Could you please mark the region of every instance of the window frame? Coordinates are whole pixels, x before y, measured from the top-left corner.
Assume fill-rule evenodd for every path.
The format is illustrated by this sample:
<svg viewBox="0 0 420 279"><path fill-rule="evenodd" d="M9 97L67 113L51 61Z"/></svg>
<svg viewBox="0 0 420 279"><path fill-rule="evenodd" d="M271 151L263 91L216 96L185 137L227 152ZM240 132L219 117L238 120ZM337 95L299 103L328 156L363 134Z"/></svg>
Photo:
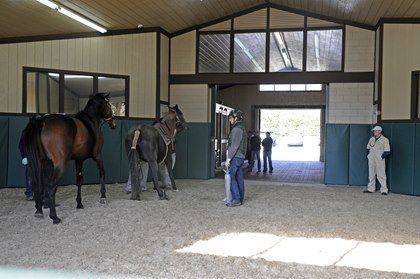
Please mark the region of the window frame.
<svg viewBox="0 0 420 279"><path fill-rule="evenodd" d="M315 85L315 83L308 83L300 84L299 82L299 85L303 85L305 86L305 90L292 90L292 85L297 85L295 84L290 83L285 83L273 84L269 83L271 84L259 84L258 87L258 92L262 92L265 93L269 92L270 93L287 93L306 92L323 92L322 84L321 83L318 85L321 85L321 89L319 90L307 90L307 86L310 85ZM260 90L260 86L262 85L272 85L274 86L274 90ZM276 86L278 85L287 85L289 86L289 90L276 90Z"/></svg>
<svg viewBox="0 0 420 279"><path fill-rule="evenodd" d="M130 90L129 86L130 82L130 76L126 75L111 74L107 73L88 72L80 71L64 70L47 68L29 67L24 66L22 73L22 113L28 115L39 114L35 113L27 112L27 73L32 72L51 73L51 72L59 74L59 109L58 113L64 113L64 75L76 75L93 76L93 94L98 93L98 81L99 77L103 77L123 79L125 80L125 116L115 116L116 119L129 118L129 102ZM72 113L67 115L73 115Z"/></svg>
<svg viewBox="0 0 420 279"><path fill-rule="evenodd" d="M230 30L202 31L200 29L196 29L196 37L195 74L203 75L208 74L215 74L218 72L199 73L199 59L200 53L199 49L200 35L223 34L230 34L230 54L229 73L241 74L258 73L270 73L281 74L284 72L270 72L269 66L270 64L270 38L272 32L295 32L299 31L303 32L302 71L297 71L293 73L331 73L344 72L345 68L345 54L346 32L346 26L345 24L329 26L315 27L307 27L307 20L308 16L304 16L304 27L278 28L270 28L268 19L266 28L242 30L233 30L234 17L231 21L231 26ZM307 51L308 45L307 43L308 31L322 31L324 30L341 30L342 34L341 49L342 47L341 58L341 69L333 71L307 71ZM266 66L263 72L234 72L234 38L235 34L244 33L263 33L266 32L265 49L265 64Z"/></svg>
<svg viewBox="0 0 420 279"><path fill-rule="evenodd" d="M420 70L416 71L412 71L411 80L411 120L420 120L419 112L420 112L419 106L420 96Z"/></svg>

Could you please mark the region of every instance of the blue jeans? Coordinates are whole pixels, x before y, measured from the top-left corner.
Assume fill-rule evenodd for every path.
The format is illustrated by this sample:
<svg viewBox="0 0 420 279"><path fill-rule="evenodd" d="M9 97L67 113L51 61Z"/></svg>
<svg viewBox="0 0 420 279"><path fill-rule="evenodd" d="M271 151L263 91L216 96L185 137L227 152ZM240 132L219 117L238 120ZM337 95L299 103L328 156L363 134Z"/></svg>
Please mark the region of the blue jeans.
<svg viewBox="0 0 420 279"><path fill-rule="evenodd" d="M254 150L256 151L251 151L251 158L250 165L249 169L252 170L254 166L255 161L255 157L256 158L258 165L258 169L260 172L261 168L261 163L260 154L260 150Z"/></svg>
<svg viewBox="0 0 420 279"><path fill-rule="evenodd" d="M243 167L244 160L245 159L241 158L234 157L231 161L230 167L229 169L229 173L231 177L231 185L232 199L232 203L241 202L243 202L244 196L244 179L242 165Z"/></svg>
<svg viewBox="0 0 420 279"><path fill-rule="evenodd" d="M30 177L29 170L28 166L26 164L25 169L25 177L26 179L25 184L26 188L25 193L24 193L26 197L31 197L33 194L32 190L32 186Z"/></svg>
<svg viewBox="0 0 420 279"><path fill-rule="evenodd" d="M263 159L264 163L263 165L264 171L267 171L267 160L268 158L269 167L270 171L273 171L272 161L271 157L272 151L264 151L263 154Z"/></svg>

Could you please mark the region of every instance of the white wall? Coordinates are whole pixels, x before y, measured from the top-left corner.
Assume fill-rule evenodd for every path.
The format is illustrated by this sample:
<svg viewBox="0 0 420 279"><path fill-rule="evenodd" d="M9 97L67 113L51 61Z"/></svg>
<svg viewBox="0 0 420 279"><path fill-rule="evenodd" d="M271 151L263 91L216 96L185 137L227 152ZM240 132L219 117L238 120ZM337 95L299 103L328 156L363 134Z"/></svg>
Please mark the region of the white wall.
<svg viewBox="0 0 420 279"><path fill-rule="evenodd" d="M171 64L170 68L171 74L195 74L196 40L196 31L192 31L187 33L171 38Z"/></svg>
<svg viewBox="0 0 420 279"><path fill-rule="evenodd" d="M382 80L382 119L409 119L411 115L411 71L420 70L420 24L385 24L383 34L383 57Z"/></svg>
<svg viewBox="0 0 420 279"><path fill-rule="evenodd" d="M369 124L374 123L373 114L373 107L372 103L373 95L373 83L330 83L327 105L327 123L360 124Z"/></svg>
<svg viewBox="0 0 420 279"><path fill-rule="evenodd" d="M375 41L375 32L370 30L363 29L346 25L345 48L345 72L363 72L374 71L374 63Z"/></svg>
<svg viewBox="0 0 420 279"><path fill-rule="evenodd" d="M7 112L18 113L22 112L22 66L58 69L126 75L130 75L130 116L137 117L155 117L156 75L156 33L143 33L139 34L86 38L34 42L0 45L0 112Z"/></svg>
<svg viewBox="0 0 420 279"><path fill-rule="evenodd" d="M178 105L183 113L185 118L187 122L195 122L197 123L210 122L210 97L209 88L207 84L192 84L184 85L181 84L177 85L170 85L170 98L171 106Z"/></svg>

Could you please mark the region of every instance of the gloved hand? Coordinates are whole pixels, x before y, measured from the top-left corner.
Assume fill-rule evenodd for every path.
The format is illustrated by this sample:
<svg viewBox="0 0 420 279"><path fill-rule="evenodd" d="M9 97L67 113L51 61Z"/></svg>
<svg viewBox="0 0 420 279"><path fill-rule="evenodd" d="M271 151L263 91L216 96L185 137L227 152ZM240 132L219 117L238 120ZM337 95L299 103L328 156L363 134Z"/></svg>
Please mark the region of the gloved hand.
<svg viewBox="0 0 420 279"><path fill-rule="evenodd" d="M28 163L28 161L26 157L22 159L22 163L23 165L27 165Z"/></svg>
<svg viewBox="0 0 420 279"><path fill-rule="evenodd" d="M381 156L382 159L386 159L390 154L390 152L388 151L387 151L383 152L383 154Z"/></svg>

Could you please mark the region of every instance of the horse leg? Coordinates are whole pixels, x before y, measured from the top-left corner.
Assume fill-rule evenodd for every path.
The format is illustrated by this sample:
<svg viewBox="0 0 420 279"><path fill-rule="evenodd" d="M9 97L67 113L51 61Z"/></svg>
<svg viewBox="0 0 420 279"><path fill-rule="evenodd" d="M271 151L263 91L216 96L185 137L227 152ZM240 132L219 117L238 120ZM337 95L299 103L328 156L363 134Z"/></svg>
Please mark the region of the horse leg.
<svg viewBox="0 0 420 279"><path fill-rule="evenodd" d="M167 156L166 161L165 159L165 164L169 175L170 181L171 179L172 189L174 191L179 191L175 183L175 181L172 168L172 158L171 156Z"/></svg>
<svg viewBox="0 0 420 279"><path fill-rule="evenodd" d="M100 191L101 195L100 202L102 204L106 204L107 202L106 197L105 178L105 171L104 169L102 157L98 157L94 158L94 160L96 163L99 170L100 179L101 187Z"/></svg>
<svg viewBox="0 0 420 279"><path fill-rule="evenodd" d="M40 181L35 181L31 181L32 185L33 193L34 193L35 207L36 208L35 217L39 218L43 218L43 209L42 211L43 198L44 180L42 179L42 175L43 171L41 170L40 179ZM39 182L42 184L40 185L39 186ZM41 169L42 169L42 163L41 165Z"/></svg>
<svg viewBox="0 0 420 279"><path fill-rule="evenodd" d="M148 163L152 173L153 184L154 182L154 187L157 191L160 198L162 200L164 199L169 200L169 197L168 197L163 189L159 187L158 178L158 165L156 161L152 161Z"/></svg>
<svg viewBox="0 0 420 279"><path fill-rule="evenodd" d="M45 166L45 176L49 178L47 182L47 189L48 193L49 207L50 211L49 216L53 221L53 224L57 224L61 222L60 218L58 218L56 213L55 196L57 185L58 178L62 173L64 169L64 166L55 168L52 162L48 160Z"/></svg>
<svg viewBox="0 0 420 279"><path fill-rule="evenodd" d="M83 165L83 161L79 160L77 160L75 161L76 167L76 174L77 186L78 188L76 201L77 203L77 209L83 209L83 207L81 195L81 188L83 181L83 170L82 172Z"/></svg>

